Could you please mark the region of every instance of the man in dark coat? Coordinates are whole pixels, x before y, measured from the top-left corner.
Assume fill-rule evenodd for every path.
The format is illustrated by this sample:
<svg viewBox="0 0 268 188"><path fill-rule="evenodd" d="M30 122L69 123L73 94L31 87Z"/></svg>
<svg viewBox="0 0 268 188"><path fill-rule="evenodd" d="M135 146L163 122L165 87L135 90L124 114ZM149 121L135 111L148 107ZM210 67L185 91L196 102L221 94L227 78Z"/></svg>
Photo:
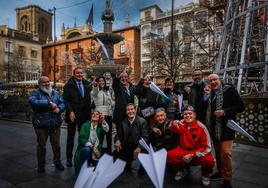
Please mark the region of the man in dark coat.
<svg viewBox="0 0 268 188"><path fill-rule="evenodd" d="M198 68L194 70L192 75L193 81L192 83L185 87L185 91L188 95L188 104L194 107L196 111L196 119L202 122L203 123L205 123L206 115L206 109L204 103L205 103L203 99L204 95L204 89L206 85L206 84L203 79L203 73L201 69Z"/></svg>
<svg viewBox="0 0 268 188"><path fill-rule="evenodd" d="M146 120L141 117L137 115L136 106L131 103L126 106L126 108L127 118L124 119L121 124L114 141L115 143L115 149L114 153L115 157L121 158L127 162L127 168L131 166L131 162L136 158L141 151L142 150L142 146L140 146L139 141L142 137L148 144L148 128Z"/></svg>
<svg viewBox="0 0 268 188"><path fill-rule="evenodd" d="M218 179L223 178L223 188L232 188L231 180L232 178L232 149L233 141L235 138L235 132L227 127L227 120L235 120L237 113L241 113L245 108L243 103L238 93L235 88L229 85L224 85L217 74L211 74L208 78L209 83L211 87L211 95L208 101L207 112L207 120L206 125L211 135L214 144L217 163L218 172L211 176L211 179Z"/></svg>
<svg viewBox="0 0 268 188"><path fill-rule="evenodd" d="M66 153L67 157L67 165L68 167L72 166L72 158L73 154L74 140L76 130L76 126L79 132L80 130L82 125L87 121L90 116L91 110L91 86L89 82L83 78L83 69L79 67L76 67L73 72L74 74L65 85L64 87L64 91L63 96L65 102L66 108L66 114L65 120L68 124L67 131L68 132L67 137Z"/></svg>
<svg viewBox="0 0 268 188"><path fill-rule="evenodd" d="M175 133L169 130L170 121L167 117L164 108L157 108L155 114L156 123L150 129L150 141L155 150L158 150L164 148L167 150L170 150L174 148L178 145L178 135Z"/></svg>
<svg viewBox="0 0 268 188"><path fill-rule="evenodd" d="M114 77L112 85L113 91L114 89L115 101L115 106L113 116L113 121L116 125L117 130L118 130L121 123L127 116L126 115L126 105L129 103L134 103L134 91L135 87L129 82L129 77L127 73L123 72L121 73L120 74L118 79L118 77Z"/></svg>
<svg viewBox="0 0 268 188"><path fill-rule="evenodd" d="M46 143L49 136L54 156L53 158L56 169L60 170L64 170L64 166L61 164L61 160L60 158L61 154L60 149L60 127L62 123L61 113L65 110L64 102L61 95L57 91L53 90L50 84L49 77L43 76L38 79L39 88L33 91L31 95L28 100L32 107L33 111L32 121L33 125L37 138L37 151L38 167L37 171L40 173L45 171L46 157Z"/></svg>

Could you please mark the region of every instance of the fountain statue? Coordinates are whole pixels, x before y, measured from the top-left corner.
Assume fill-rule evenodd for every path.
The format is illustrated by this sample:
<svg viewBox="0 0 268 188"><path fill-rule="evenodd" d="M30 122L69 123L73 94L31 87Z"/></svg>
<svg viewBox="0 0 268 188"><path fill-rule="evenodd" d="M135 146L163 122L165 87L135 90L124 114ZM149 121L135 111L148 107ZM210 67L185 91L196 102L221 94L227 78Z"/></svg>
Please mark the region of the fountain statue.
<svg viewBox="0 0 268 188"><path fill-rule="evenodd" d="M106 7L102 14L101 18L103 22L104 27L104 31L103 33L99 33L94 36L96 40L102 42L105 47L107 51L106 55L102 49L101 52L102 50L101 56L101 60L102 58L101 64L99 64L92 66L92 69L93 75L98 75L102 74L106 72L115 73L118 68L123 68L123 65L114 64L113 58L114 56L114 44L118 43L123 40L123 37L119 35L112 33L112 25L115 19L114 14L111 8L111 0L106 0Z"/></svg>

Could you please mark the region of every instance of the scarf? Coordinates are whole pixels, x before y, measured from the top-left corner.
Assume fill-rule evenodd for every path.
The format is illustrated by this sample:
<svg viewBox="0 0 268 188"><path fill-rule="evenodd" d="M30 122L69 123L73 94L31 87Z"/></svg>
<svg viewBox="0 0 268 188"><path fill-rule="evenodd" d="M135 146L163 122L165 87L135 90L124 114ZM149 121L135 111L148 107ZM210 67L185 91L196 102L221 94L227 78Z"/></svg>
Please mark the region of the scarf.
<svg viewBox="0 0 268 188"><path fill-rule="evenodd" d="M216 109L214 110L221 110L223 106L223 94L226 90L230 88L231 86L226 85L222 85L216 92L215 90L215 95L210 97L208 103L207 111L206 116L206 125L210 133L211 133L211 114L214 112L211 112L211 105L212 101L216 100ZM222 129L222 122L221 117L217 118L216 116L215 121L215 139L218 141L222 140L221 139Z"/></svg>

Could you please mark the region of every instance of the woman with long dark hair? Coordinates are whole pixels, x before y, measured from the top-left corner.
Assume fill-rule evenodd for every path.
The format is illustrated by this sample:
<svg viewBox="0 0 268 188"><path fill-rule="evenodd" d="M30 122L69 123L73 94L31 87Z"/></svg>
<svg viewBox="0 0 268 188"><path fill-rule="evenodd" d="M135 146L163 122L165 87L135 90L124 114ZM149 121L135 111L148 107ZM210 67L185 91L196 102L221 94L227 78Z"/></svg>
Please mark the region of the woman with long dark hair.
<svg viewBox="0 0 268 188"><path fill-rule="evenodd" d="M114 102L113 98L112 89L106 86L106 81L104 77L100 76L94 81L92 83L93 86L91 94L93 103L94 103L93 106L95 106L95 110L101 112L104 117L105 121L108 123L109 127L109 131L105 134L102 147L103 147L104 151L104 152L111 153L112 139L112 117L114 106Z"/></svg>

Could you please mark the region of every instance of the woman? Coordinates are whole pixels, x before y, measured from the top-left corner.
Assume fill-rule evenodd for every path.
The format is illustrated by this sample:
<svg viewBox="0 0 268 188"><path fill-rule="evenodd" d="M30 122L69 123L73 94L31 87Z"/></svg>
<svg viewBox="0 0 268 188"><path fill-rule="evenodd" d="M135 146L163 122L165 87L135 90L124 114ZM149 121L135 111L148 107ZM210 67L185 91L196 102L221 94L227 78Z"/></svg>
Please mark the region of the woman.
<svg viewBox="0 0 268 188"><path fill-rule="evenodd" d="M102 143L102 139L104 134L109 131L109 127L105 120L104 119L101 113L95 110L92 114L91 119L82 125L81 130L79 133L78 141L78 145L77 149L75 153L74 161L75 169L75 176L77 177L80 171L82 165L87 159L89 163L93 163L93 166L96 161L97 161L101 154Z"/></svg>
<svg viewBox="0 0 268 188"><path fill-rule="evenodd" d="M113 93L112 88L109 89L106 85L106 81L104 77L102 76L101 76L96 79L97 80L92 82L93 88L91 93L93 104L94 102L95 110L101 112L104 117L105 121L108 123L109 127L109 132L106 133L104 137L103 147L104 149L105 147L104 152L111 153L112 137L112 133L111 135L112 129L112 117L114 106L114 102L113 97L112 99Z"/></svg>

